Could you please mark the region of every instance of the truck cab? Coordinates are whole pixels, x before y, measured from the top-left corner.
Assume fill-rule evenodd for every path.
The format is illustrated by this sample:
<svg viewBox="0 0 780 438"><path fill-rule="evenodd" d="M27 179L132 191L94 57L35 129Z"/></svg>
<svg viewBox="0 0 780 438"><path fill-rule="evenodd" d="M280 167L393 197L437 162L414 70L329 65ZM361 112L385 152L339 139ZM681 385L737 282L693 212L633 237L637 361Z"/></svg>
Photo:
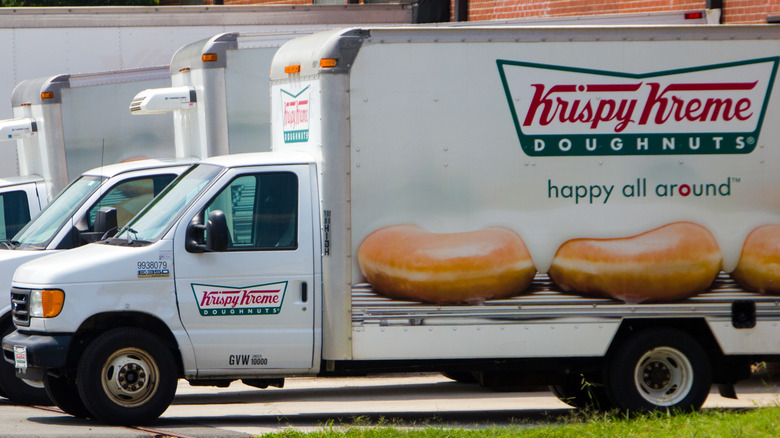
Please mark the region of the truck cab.
<svg viewBox="0 0 780 438"><path fill-rule="evenodd" d="M307 154L256 153L206 159L188 170L125 227L116 237L39 260L52 268L39 272L36 260L17 268L13 289L13 320L19 331L10 336L25 343L24 353L11 347L5 351L6 360L17 358L26 364L19 377L47 384L57 404L78 416L106 406L106 415L124 417L122 406L137 405L133 416L124 418L132 422L156 418L169 404L178 379L211 380L244 378L271 379L280 375L317 373L319 367L321 279L319 225L315 164ZM62 400L82 400L72 392L80 355L102 354L81 347L103 344L105 332L115 333L105 346L129 345L119 361L148 375L144 383L129 386L118 380L118 373L107 377L113 392L102 394L103 374L95 376L96 387L84 382L96 398L82 399L89 405L74 406ZM62 307L55 317L41 317L39 292L54 284L61 285ZM90 270L95 264L110 261L100 272ZM50 354L55 343L60 353ZM90 209L82 209L84 221Z"/></svg>

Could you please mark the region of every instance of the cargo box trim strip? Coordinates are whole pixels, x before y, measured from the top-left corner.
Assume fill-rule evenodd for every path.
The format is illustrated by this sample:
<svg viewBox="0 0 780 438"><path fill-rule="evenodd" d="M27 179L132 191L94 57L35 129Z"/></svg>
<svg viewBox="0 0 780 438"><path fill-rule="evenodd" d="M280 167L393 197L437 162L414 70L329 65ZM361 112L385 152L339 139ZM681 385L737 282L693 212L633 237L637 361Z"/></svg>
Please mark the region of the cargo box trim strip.
<svg viewBox="0 0 780 438"><path fill-rule="evenodd" d="M681 155L748 154L755 149L771 95L780 56L641 74L624 73L497 59L497 66L522 150L529 156Z"/></svg>

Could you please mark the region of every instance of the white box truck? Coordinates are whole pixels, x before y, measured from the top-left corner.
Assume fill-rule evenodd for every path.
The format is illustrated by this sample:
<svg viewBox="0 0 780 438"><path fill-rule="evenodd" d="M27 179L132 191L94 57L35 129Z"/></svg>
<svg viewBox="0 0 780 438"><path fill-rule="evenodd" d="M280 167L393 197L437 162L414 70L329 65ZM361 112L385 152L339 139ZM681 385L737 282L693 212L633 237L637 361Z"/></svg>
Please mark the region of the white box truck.
<svg viewBox="0 0 780 438"><path fill-rule="evenodd" d="M283 43L295 37L335 27L323 25L315 27L300 26L293 32L243 33L233 32L220 34L184 46L177 51L171 60L171 81L170 87L144 89L134 97L130 105L130 112L134 115L144 116L137 119L154 119L160 116L173 114L173 119L176 148L201 151L204 157L234 153L270 151L270 88L268 74L274 54Z"/></svg>
<svg viewBox="0 0 780 438"><path fill-rule="evenodd" d="M777 70L780 28L768 26L690 27L665 26L597 28L373 28L332 31L291 40L276 53L271 70L273 152L207 159L182 175L114 239L25 263L15 272L12 293L16 331L2 339L4 357L22 377L45 384L53 401L67 413L117 425L152 422L173 400L177 379L216 385L239 379L256 386L279 385L284 377L425 371L472 374L491 384L552 385L563 400L580 407L590 400L627 410L696 409L703 404L713 384L732 397L734 383L749 376L752 362L778 359L779 278L772 261L779 256L780 213L776 200L779 125ZM579 383L593 382L590 395Z"/></svg>
<svg viewBox="0 0 780 438"><path fill-rule="evenodd" d="M141 68L153 65L167 64L176 50L185 44L223 32L233 31L250 32L286 32L301 26L313 26L329 23L355 26L370 23L413 23L413 5L402 3L387 3L366 5L308 5L304 8L299 6L272 5L142 7L42 7L0 8L0 58L6 61L0 65L0 102L7 102L14 87L25 79L64 73L72 74L95 71L108 71ZM7 159L0 162L0 176L13 175L13 157L16 151L0 145L0 150ZM11 118L10 108L0 106L0 119Z"/></svg>
<svg viewBox="0 0 780 438"><path fill-rule="evenodd" d="M228 32L183 46L174 55L171 61L171 87L144 90L133 99L130 111L135 115L173 113L177 147L210 152L209 156L231 153L255 152L267 150L270 142L270 106L265 104L270 95L267 73L276 50L285 42L295 37L339 27L322 20L318 25L290 27L274 32ZM713 21L717 23L717 10L693 10L682 12L663 12L506 20L479 22L439 23L442 27L461 26L602 25L637 24L706 24Z"/></svg>
<svg viewBox="0 0 780 438"><path fill-rule="evenodd" d="M123 225L195 158L187 158L180 162L138 160L142 158L160 159L175 156L173 121L170 115L147 120L132 117L127 111L125 103L143 88L170 85L170 73L168 65L117 71L64 75L24 80L14 90L12 102L15 118L0 121L3 139L17 141L20 176L0 179L0 243L0 287L9 287L15 269L26 260L44 255L49 251L72 248L101 237L103 233L95 230L96 215L99 207L116 207L119 223ZM13 368L0 363L0 395L22 403L44 403L48 398L40 385L37 389L15 378ZM10 297L0 296L0 332L12 331ZM50 208L42 210L59 192L63 192ZM181 157L197 156L197 152L182 151ZM119 166L109 165L122 161L133 161Z"/></svg>
<svg viewBox="0 0 780 438"><path fill-rule="evenodd" d="M140 120L127 114L125 102L145 87L164 86L171 84L168 65L126 70L68 75L64 74L22 81L15 87L11 102L14 113L14 119L0 120L0 141L16 142L18 169L13 173L21 175L0 180L0 240L11 240L16 233L74 179L83 172L101 165L142 158L167 158L175 155L173 121L171 115L147 120Z"/></svg>

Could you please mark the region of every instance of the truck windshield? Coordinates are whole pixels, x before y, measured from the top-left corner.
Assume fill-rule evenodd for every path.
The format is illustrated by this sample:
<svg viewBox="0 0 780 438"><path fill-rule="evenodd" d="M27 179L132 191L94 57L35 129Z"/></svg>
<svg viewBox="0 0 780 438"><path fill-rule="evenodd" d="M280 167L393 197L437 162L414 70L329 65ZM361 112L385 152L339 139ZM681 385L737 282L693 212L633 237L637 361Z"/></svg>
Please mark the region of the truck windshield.
<svg viewBox="0 0 780 438"><path fill-rule="evenodd" d="M36 217L23 228L19 232L13 239L18 242L17 249L44 249L71 218L73 214L102 184L104 178L96 176L81 176L71 184Z"/></svg>
<svg viewBox="0 0 780 438"><path fill-rule="evenodd" d="M125 227L115 238L108 243L119 244L123 241L145 241L149 242L159 240L166 231L170 228L187 206L224 168L218 166L201 164L193 166L175 180Z"/></svg>

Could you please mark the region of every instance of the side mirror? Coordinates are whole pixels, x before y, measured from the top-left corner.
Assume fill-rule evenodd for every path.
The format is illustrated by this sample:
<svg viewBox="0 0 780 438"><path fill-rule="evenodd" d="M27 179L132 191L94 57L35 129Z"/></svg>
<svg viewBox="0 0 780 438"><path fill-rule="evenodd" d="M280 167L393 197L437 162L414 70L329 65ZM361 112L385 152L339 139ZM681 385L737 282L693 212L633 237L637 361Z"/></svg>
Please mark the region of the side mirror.
<svg viewBox="0 0 780 438"><path fill-rule="evenodd" d="M186 231L186 236L185 249L189 252L193 253L212 252L217 252L226 250L229 242L229 237L226 217L222 211L218 210L214 210L209 214L206 225L200 223L199 215L195 217L189 225Z"/></svg>
<svg viewBox="0 0 780 438"><path fill-rule="evenodd" d="M118 230L117 210L113 207L103 207L98 210L96 215L94 227L94 232L99 233L107 238L113 236Z"/></svg>
<svg viewBox="0 0 780 438"><path fill-rule="evenodd" d="M227 249L229 241L229 236L227 222L225 215L221 210L215 210L209 213L208 220L206 226L206 251L224 251Z"/></svg>
<svg viewBox="0 0 780 438"><path fill-rule="evenodd" d="M206 230L206 226L200 223L200 215L196 215L192 220L186 229L185 246L186 251L192 253L200 253L205 252L206 248L204 241L204 233Z"/></svg>
<svg viewBox="0 0 780 438"><path fill-rule="evenodd" d="M77 242L73 247L78 246L84 243L90 243L105 239L113 236L118 230L117 210L113 207L101 207L96 214L94 226L92 232L78 232L78 237Z"/></svg>

